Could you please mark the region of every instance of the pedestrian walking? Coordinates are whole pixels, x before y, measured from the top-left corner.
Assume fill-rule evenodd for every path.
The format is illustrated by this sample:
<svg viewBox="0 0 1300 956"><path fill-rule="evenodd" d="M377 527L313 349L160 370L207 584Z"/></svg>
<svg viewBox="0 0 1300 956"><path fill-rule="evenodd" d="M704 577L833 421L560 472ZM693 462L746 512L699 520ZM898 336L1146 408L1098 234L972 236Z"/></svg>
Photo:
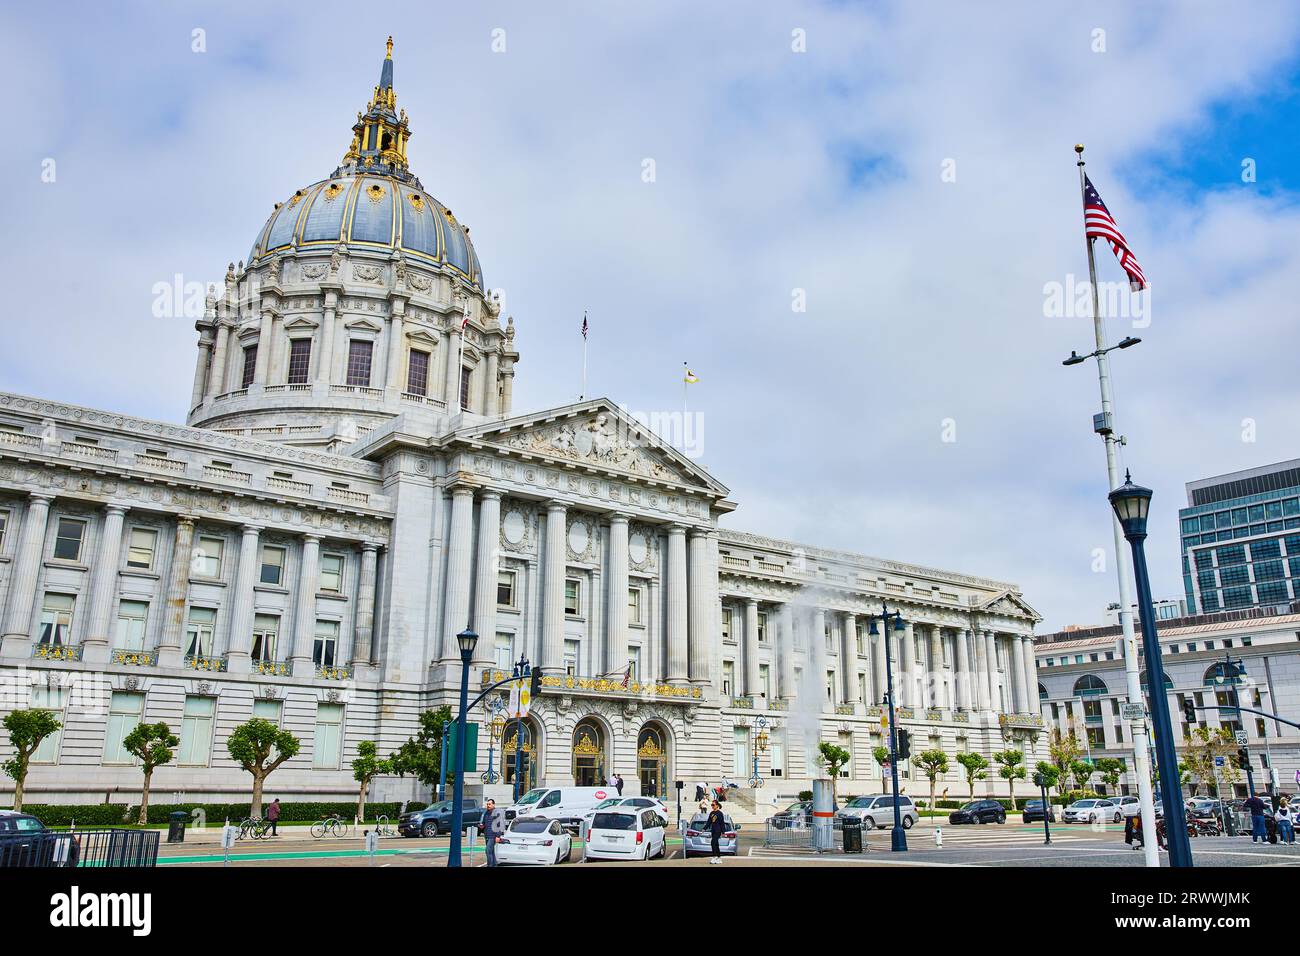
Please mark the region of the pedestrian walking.
<svg viewBox="0 0 1300 956"><path fill-rule="evenodd" d="M613 789L617 789L618 783L617 777L612 771L608 778L607 785Z"/></svg>
<svg viewBox="0 0 1300 956"><path fill-rule="evenodd" d="M721 860L720 840L725 828L725 818L721 810L719 802L715 800L712 804L712 809L707 820L707 827L710 831L712 856L710 860L710 864L719 864Z"/></svg>
<svg viewBox="0 0 1300 956"><path fill-rule="evenodd" d="M505 811L497 808L494 800L489 798L485 804L482 822L479 827L483 832L488 867L497 867L496 851L498 842L505 830Z"/></svg>
<svg viewBox="0 0 1300 956"><path fill-rule="evenodd" d="M277 824L281 814L281 807L279 799L277 797L268 807L266 813L266 818L271 826L271 836L278 836Z"/></svg>
<svg viewBox="0 0 1300 956"><path fill-rule="evenodd" d="M620 773L615 776L615 785L617 792L620 797L623 795L624 781Z"/></svg>
<svg viewBox="0 0 1300 956"><path fill-rule="evenodd" d="M706 784L703 782L697 782L695 789L695 795L694 799L697 801L704 802L706 795Z"/></svg>
<svg viewBox="0 0 1300 956"><path fill-rule="evenodd" d="M1295 843L1294 824L1294 814L1287 798L1281 797L1275 815L1278 841L1291 845Z"/></svg>
<svg viewBox="0 0 1300 956"><path fill-rule="evenodd" d="M1265 812L1265 806L1262 800L1257 796L1252 795L1244 803L1244 809L1248 810L1251 816L1252 828L1252 844L1259 841L1268 842L1268 837Z"/></svg>

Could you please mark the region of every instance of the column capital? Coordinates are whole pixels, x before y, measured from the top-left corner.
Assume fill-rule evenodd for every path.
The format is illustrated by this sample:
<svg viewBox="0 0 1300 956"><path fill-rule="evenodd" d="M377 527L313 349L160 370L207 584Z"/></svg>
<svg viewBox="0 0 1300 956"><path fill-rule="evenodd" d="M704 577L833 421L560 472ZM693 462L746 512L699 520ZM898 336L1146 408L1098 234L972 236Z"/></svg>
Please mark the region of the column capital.
<svg viewBox="0 0 1300 956"><path fill-rule="evenodd" d="M130 510L129 506L113 503L105 505L105 512L110 515L124 515Z"/></svg>
<svg viewBox="0 0 1300 956"><path fill-rule="evenodd" d="M55 500L56 496L52 493L38 492L32 492L29 496L31 504L42 503L48 506Z"/></svg>
<svg viewBox="0 0 1300 956"><path fill-rule="evenodd" d="M257 536L266 528L262 525L253 523L242 523L240 526L244 537Z"/></svg>
<svg viewBox="0 0 1300 956"><path fill-rule="evenodd" d="M196 522L196 517L192 515L183 513L178 515L177 515L175 519L178 525L186 525L193 526Z"/></svg>
<svg viewBox="0 0 1300 956"><path fill-rule="evenodd" d="M562 500L556 499L549 499L544 502L548 513L567 512L568 504Z"/></svg>
<svg viewBox="0 0 1300 956"><path fill-rule="evenodd" d="M632 517L628 512L616 511L608 514L608 519L612 526L613 523L626 524L630 521Z"/></svg>
<svg viewBox="0 0 1300 956"><path fill-rule="evenodd" d="M322 536L311 533L306 533L302 536L305 543L312 544L320 544L322 540Z"/></svg>
<svg viewBox="0 0 1300 956"><path fill-rule="evenodd" d="M503 496L503 492L498 489L492 488L483 488L480 492L480 500L500 500Z"/></svg>
<svg viewBox="0 0 1300 956"><path fill-rule="evenodd" d="M378 544L371 542L362 542L361 549L363 553L377 553L380 548Z"/></svg>
<svg viewBox="0 0 1300 956"><path fill-rule="evenodd" d="M751 597L745 597L744 599L747 608L751 607L756 609L760 601L757 598Z"/></svg>
<svg viewBox="0 0 1300 956"><path fill-rule="evenodd" d="M463 478L455 478L447 483L445 487L451 493L453 497L467 495L471 496L478 490L478 486Z"/></svg>
<svg viewBox="0 0 1300 956"><path fill-rule="evenodd" d="M684 536L687 530L686 526L682 524L674 522L667 525L667 530L670 535L675 536Z"/></svg>

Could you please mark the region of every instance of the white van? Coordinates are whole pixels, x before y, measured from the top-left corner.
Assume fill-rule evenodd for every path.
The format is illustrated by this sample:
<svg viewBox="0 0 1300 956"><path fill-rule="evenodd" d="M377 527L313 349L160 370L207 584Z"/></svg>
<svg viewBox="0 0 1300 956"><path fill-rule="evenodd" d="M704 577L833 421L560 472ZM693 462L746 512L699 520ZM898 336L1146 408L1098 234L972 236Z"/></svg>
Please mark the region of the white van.
<svg viewBox="0 0 1300 956"><path fill-rule="evenodd" d="M576 830L588 810L606 799L617 796L617 791L610 787L543 787L532 789L521 796L516 804L505 808L506 820L512 820L517 816L527 816L558 820L567 828Z"/></svg>

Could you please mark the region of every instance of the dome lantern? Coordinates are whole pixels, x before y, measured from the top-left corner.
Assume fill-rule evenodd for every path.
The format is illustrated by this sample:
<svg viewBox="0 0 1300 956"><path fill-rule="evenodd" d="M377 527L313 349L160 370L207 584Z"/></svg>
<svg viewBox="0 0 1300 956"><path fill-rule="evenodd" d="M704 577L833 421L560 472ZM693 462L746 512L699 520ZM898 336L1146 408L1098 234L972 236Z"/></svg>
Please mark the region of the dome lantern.
<svg viewBox="0 0 1300 956"><path fill-rule="evenodd" d="M392 36L387 40L387 53L382 65L380 79L364 112L359 114L353 128L353 138L343 158L343 166L353 166L358 171L371 172L404 180L412 179L407 160L407 145L411 134L405 110L398 111L393 83Z"/></svg>

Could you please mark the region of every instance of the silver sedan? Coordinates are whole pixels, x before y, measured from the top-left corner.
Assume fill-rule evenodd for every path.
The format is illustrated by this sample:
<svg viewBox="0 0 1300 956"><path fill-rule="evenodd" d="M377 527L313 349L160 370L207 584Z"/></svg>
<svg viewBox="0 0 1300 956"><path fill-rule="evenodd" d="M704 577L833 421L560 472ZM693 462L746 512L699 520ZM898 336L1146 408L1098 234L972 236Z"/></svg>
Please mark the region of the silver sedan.
<svg viewBox="0 0 1300 956"><path fill-rule="evenodd" d="M707 824L708 817L704 814L698 814L690 820L685 832L683 848L683 857L689 857L693 854L712 855L712 837ZM725 829L719 840L719 849L722 855L736 855L738 851L738 831L740 827L728 816L724 816Z"/></svg>

